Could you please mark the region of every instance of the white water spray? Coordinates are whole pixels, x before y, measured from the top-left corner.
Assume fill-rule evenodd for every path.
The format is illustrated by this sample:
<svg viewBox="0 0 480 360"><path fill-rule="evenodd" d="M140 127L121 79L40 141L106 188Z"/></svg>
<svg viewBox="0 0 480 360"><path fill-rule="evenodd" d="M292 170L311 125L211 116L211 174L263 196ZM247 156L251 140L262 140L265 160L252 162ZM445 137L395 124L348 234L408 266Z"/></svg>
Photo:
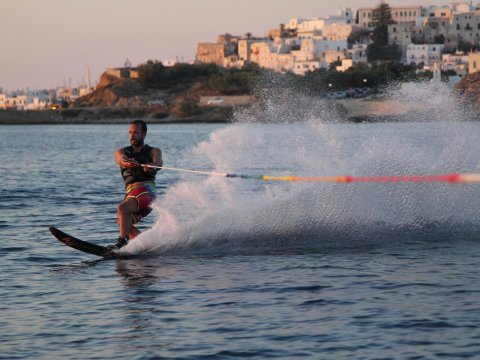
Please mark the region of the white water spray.
<svg viewBox="0 0 480 360"><path fill-rule="evenodd" d="M154 207L157 218L156 224L128 246L127 251L153 250L159 252L251 253L285 251L321 251L331 247L360 246L407 239L447 240L474 237L479 223L480 187L475 185L429 184L335 184L269 183L248 180L186 175L157 200ZM209 140L198 145L192 154L185 154L197 168L198 164L213 171L252 174L323 176L351 175L356 176L431 174L458 172L479 172L480 124L470 121L443 84L413 84L388 92L386 97L391 101L425 111L413 111L400 118L408 121L373 124L356 124L341 122L341 114L331 112L334 107L324 100L290 94L287 104L285 92L269 98L264 94L261 105L236 114L237 123L211 134Z"/></svg>

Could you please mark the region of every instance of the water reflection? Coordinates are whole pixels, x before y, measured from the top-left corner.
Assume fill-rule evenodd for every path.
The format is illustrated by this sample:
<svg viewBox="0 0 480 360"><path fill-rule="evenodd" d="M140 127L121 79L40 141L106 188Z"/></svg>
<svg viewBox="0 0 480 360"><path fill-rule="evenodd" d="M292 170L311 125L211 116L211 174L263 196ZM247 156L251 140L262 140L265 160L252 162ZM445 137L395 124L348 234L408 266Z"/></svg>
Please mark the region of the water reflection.
<svg viewBox="0 0 480 360"><path fill-rule="evenodd" d="M141 258L137 259L117 260L116 267L116 271L121 277L123 283L129 287L134 287L140 285L149 285L160 281L162 277L161 269L162 269L160 260L157 258Z"/></svg>

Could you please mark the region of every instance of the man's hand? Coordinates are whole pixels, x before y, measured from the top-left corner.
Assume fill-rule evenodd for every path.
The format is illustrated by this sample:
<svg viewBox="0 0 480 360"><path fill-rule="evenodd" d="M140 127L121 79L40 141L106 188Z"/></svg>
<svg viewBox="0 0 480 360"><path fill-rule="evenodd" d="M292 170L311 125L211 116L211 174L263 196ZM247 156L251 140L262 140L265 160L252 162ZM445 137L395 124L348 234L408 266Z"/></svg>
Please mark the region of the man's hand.
<svg viewBox="0 0 480 360"><path fill-rule="evenodd" d="M148 166L144 166L143 169L144 172L147 173L148 173L152 175L156 174L158 170L154 168ZM148 165L150 165L149 163Z"/></svg>
<svg viewBox="0 0 480 360"><path fill-rule="evenodd" d="M123 168L134 168L140 166L140 165L136 160L124 157L121 164Z"/></svg>

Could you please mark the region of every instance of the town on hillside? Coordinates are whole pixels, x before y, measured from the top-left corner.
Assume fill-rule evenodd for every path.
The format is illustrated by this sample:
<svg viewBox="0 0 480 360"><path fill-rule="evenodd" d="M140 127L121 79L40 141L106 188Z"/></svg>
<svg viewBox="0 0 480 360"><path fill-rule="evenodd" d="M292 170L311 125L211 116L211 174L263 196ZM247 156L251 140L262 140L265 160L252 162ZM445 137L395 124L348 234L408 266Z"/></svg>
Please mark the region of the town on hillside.
<svg viewBox="0 0 480 360"><path fill-rule="evenodd" d="M305 19L293 18L286 23L260 37L248 33L242 36L227 34L219 35L215 43L198 43L196 53L195 64L215 64L221 68L238 69L254 66L282 73L290 73L300 76L324 69L340 72L346 72L355 67L367 68L385 61L393 61L407 65L415 66L418 71L430 71L438 78L447 73L451 86L466 75L480 70L480 53L476 53L480 46L480 2L476 7L472 3L458 2L445 5L423 7L417 5L391 6L383 0L377 5L360 8L355 11L349 8L341 9L337 15ZM0 109L33 110L57 109L93 91L93 86L86 84L78 88L64 86L55 90L21 91L4 92L0 87ZM127 61L123 68L107 69L106 74L114 77L135 79L139 77L138 71ZM178 63L174 62L163 63L164 67L174 66Z"/></svg>
<svg viewBox="0 0 480 360"><path fill-rule="evenodd" d="M355 14L350 8L340 10L338 15L321 18L303 19L293 18L278 28L269 31L266 37L252 37L251 33L244 36L219 35L216 43L198 43L196 61L206 63L212 62L223 67L240 67L254 63L262 67L281 72L292 72L300 76L318 69L330 69L334 64L337 71L345 71L356 65L369 65L369 46L376 23L376 7L358 8ZM444 71L450 70L461 77L472 71L478 71L480 64L480 54L475 53L480 43L480 4L476 6L465 2L439 6L390 6L391 19L386 29L387 33L386 44L398 47L398 60L405 64L414 64L426 70L433 70L435 66Z"/></svg>

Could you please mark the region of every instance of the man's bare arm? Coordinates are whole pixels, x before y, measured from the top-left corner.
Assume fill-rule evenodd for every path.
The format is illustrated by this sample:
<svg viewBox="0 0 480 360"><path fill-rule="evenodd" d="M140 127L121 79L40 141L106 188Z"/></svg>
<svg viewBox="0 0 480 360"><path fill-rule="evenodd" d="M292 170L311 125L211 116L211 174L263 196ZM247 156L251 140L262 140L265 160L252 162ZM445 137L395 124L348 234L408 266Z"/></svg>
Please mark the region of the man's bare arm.
<svg viewBox="0 0 480 360"><path fill-rule="evenodd" d="M132 168L137 166L139 166L133 163L125 161L128 160L124 152L123 148L117 148L114 154L115 161L122 169L125 168Z"/></svg>
<svg viewBox="0 0 480 360"><path fill-rule="evenodd" d="M162 154L161 150L157 148L153 148L152 151L152 162L150 165L161 167L163 166L163 161Z"/></svg>

